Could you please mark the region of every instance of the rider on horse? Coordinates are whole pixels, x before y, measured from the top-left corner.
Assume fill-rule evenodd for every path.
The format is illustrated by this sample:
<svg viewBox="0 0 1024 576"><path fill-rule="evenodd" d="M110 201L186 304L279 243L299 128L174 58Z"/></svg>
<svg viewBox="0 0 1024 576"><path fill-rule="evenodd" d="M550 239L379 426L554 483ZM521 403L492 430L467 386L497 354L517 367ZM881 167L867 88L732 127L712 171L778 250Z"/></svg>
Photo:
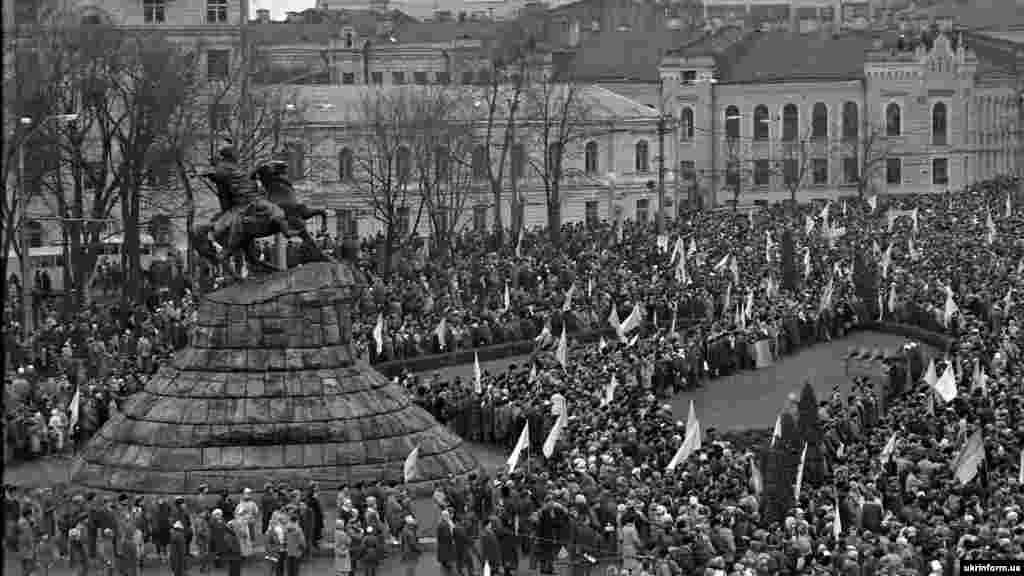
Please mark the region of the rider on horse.
<svg viewBox="0 0 1024 576"><path fill-rule="evenodd" d="M220 148L211 179L217 184L223 211L216 215L212 221L212 239L223 245L233 245L232 240L243 232L246 219L257 220L284 220L285 214L281 208L267 199L264 191L239 168L237 152L233 146L228 145ZM225 199L228 205L225 210Z"/></svg>

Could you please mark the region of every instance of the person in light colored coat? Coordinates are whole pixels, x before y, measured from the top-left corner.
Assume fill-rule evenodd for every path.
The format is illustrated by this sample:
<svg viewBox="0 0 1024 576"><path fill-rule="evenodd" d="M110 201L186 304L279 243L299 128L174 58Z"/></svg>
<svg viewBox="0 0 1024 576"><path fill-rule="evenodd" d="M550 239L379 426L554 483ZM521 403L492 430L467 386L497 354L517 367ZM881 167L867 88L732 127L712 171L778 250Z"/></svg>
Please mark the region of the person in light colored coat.
<svg viewBox="0 0 1024 576"><path fill-rule="evenodd" d="M344 519L336 519L334 535L334 563L336 576L349 576L352 572L352 566L350 548L352 540L348 532L346 523Z"/></svg>
<svg viewBox="0 0 1024 576"><path fill-rule="evenodd" d="M621 530L620 539L620 548L623 560L622 569L630 576L639 576L641 565L638 556L639 550L643 547L633 519L629 517L625 522Z"/></svg>

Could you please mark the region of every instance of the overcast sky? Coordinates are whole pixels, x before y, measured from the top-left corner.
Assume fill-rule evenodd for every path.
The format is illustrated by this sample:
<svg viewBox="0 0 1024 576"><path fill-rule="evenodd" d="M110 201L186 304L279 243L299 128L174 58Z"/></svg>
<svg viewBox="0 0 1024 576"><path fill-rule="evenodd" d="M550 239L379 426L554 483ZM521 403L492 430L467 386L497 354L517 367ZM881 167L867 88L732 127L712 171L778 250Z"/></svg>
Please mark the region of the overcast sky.
<svg viewBox="0 0 1024 576"><path fill-rule="evenodd" d="M315 6L316 0L254 0L254 9L269 8L273 19L282 19L286 13L290 11L301 11Z"/></svg>

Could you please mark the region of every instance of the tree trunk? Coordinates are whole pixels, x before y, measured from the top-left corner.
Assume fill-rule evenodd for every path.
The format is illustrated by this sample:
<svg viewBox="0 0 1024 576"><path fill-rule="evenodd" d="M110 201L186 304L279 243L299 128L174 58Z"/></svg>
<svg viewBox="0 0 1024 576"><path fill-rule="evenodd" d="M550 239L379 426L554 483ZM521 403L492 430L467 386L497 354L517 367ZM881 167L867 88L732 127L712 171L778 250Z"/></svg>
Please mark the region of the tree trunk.
<svg viewBox="0 0 1024 576"><path fill-rule="evenodd" d="M550 239L555 245L559 245L560 239L561 209L561 204L557 187L555 187L548 196L547 206L549 233Z"/></svg>
<svg viewBox="0 0 1024 576"><path fill-rule="evenodd" d="M122 185L120 189L123 233L122 234L122 271L124 282L121 299L121 308L122 324L127 325L131 312L132 305L138 302L141 284L140 271L139 193L136 187L132 169L126 168Z"/></svg>
<svg viewBox="0 0 1024 576"><path fill-rule="evenodd" d="M491 180L491 187L494 207L493 230L495 243L499 247L503 245L504 231L502 213L502 190L501 183Z"/></svg>
<svg viewBox="0 0 1024 576"><path fill-rule="evenodd" d="M192 231L194 227L196 210L195 206L194 195L191 181L188 176L188 172L185 166L180 149L175 160L180 180L181 180L184 190L187 208L186 211L186 254L185 269L190 281L194 276L193 263L194 265L194 259L192 247Z"/></svg>

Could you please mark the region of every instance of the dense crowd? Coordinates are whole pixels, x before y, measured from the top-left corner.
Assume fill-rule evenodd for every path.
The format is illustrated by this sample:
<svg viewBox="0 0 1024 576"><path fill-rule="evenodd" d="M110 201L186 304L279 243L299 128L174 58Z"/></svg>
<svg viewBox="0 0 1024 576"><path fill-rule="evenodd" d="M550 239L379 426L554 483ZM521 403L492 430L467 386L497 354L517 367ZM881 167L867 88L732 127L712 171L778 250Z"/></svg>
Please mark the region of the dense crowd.
<svg viewBox="0 0 1024 576"><path fill-rule="evenodd" d="M1024 216L1020 207L1006 214L1006 196L1015 183L996 179L956 194L890 199L888 207L859 198L799 208L763 207L747 212L700 212L680 218L661 239L647 224L566 226L556 248L542 231L526 235L520 247L495 247L471 234L457 242L458 266L440 268L421 256L400 260L390 282L375 278L355 330L361 345L376 357L373 329L379 315L385 317L382 360L539 335L540 352L529 362L475 382L408 375L402 379L421 404L466 438L512 445L528 421L532 447L513 473L455 479L438 487L437 559L446 570L468 575L486 562L492 570L512 574L522 551L543 571L562 561L580 576L611 565L630 574L951 574L966 559L1021 559L1024 553L1023 492L1018 475L1024 428L1020 323L1024 310L1012 289L1024 288ZM150 545L178 569L189 555L235 569L254 554L277 573L292 569L318 545L329 539L339 573L374 569L393 545L408 564L418 556L417 522L407 495L397 486L343 486L329 503L312 487L268 486L261 495L202 495L170 501L45 493L9 495L7 519L22 516L22 529L8 526L9 545L31 563L62 554L84 567L89 559L131 574ZM772 357L840 334L880 318L946 334L954 344L935 353L938 372L953 364L960 394L946 403L922 383L893 398L878 398L878 387L860 386L821 402L816 413L822 432L811 450L815 455L799 499L769 506L772 451L800 451L791 436L796 407L784 407L781 436L743 435L705 433L702 447L671 472L665 469L685 437L688 423L674 420L664 401L677 390L756 365L756 345L767 340ZM184 340L191 303L141 315L135 326L153 326L153 340L172 350ZM554 358L562 328L606 328L613 308L621 320L633 316L641 319L630 333L593 342L570 342L564 367ZM981 471L966 484L957 481L950 463L977 431L986 449ZM570 418L550 459L539 449L555 420L550 411L555 393L565 398ZM118 376L91 348L86 372L116 382ZM78 323L90 338L103 323L90 318ZM915 210L917 217L890 221L888 215ZM107 348L118 330L93 339ZM989 376L984 386L972 386L978 369ZM758 466L766 471L764 482L753 481ZM893 434L899 441L880 458ZM958 312L946 314L951 297Z"/></svg>

